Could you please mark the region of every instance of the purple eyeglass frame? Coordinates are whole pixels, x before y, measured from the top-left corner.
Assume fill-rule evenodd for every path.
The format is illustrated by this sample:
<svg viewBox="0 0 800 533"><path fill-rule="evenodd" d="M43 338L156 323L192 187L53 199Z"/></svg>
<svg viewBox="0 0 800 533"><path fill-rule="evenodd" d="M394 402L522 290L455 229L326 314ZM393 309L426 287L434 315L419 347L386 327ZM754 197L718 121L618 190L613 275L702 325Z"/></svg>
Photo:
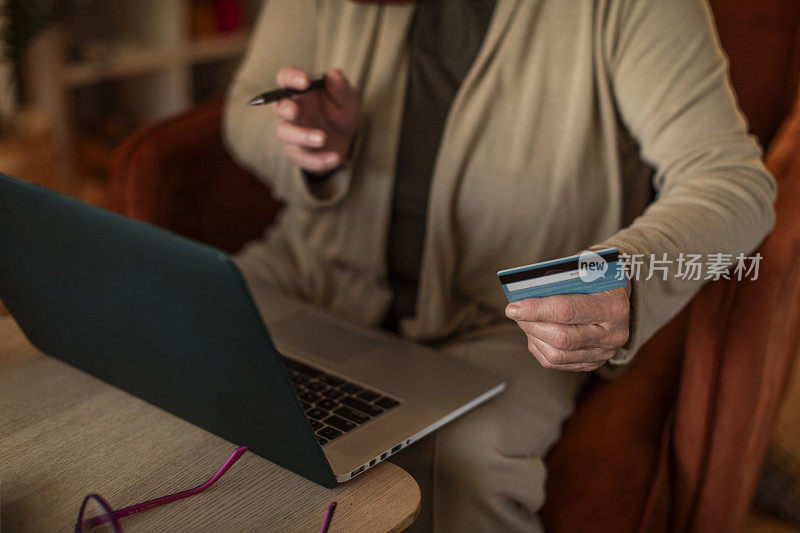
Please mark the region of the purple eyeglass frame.
<svg viewBox="0 0 800 533"><path fill-rule="evenodd" d="M102 523L111 522L115 533L120 533L121 531L118 521L114 516L109 504L99 494L93 493L85 497L80 507L78 520L75 526L76 533L82 533L87 529L93 528ZM101 518L106 520L101 520L99 516L88 520L83 520L83 515L88 504L93 498L107 514ZM93 521L95 523L88 524Z"/></svg>
<svg viewBox="0 0 800 533"><path fill-rule="evenodd" d="M111 522L116 532L122 531L117 521L124 517L198 494L210 487L249 449L246 445L236 449L214 475L204 483L194 488L132 505L115 511L111 509L105 500L97 494L91 494L85 497L80 509L78 520L75 526L76 533L80 533L105 523ZM87 504L92 497L103 507L107 514L106 516L97 516L84 520L83 515Z"/></svg>

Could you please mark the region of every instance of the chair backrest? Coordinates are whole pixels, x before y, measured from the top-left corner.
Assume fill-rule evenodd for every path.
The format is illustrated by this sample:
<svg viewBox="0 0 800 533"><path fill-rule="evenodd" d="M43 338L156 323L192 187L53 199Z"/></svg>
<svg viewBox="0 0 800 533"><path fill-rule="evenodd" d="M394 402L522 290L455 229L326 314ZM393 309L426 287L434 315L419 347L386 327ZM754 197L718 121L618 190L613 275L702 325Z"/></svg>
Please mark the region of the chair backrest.
<svg viewBox="0 0 800 533"><path fill-rule="evenodd" d="M247 242L259 237L274 217L279 206L263 183L235 163L225 149L221 135L222 99L218 98L196 107L181 115L147 125L126 139L115 151L112 166L112 194L114 210L131 218L148 222L200 241L234 252Z"/></svg>
<svg viewBox="0 0 800 533"><path fill-rule="evenodd" d="M756 135L764 147L768 146L779 127L792 108L800 77L800 0L710 0L721 41L730 61L730 75L742 109L749 121L751 132Z"/></svg>

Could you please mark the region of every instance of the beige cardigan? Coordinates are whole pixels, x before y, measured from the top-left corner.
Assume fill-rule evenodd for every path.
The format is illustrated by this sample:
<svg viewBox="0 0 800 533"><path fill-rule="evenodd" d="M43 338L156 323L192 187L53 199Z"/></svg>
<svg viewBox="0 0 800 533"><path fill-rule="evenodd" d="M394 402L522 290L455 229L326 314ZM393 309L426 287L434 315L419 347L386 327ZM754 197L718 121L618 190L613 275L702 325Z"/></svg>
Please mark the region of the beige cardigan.
<svg viewBox="0 0 800 533"><path fill-rule="evenodd" d="M700 0L499 0L482 48L451 106L433 175L417 316L401 322L401 331L408 337L432 343L502 319L506 301L495 274L500 269L568 255L595 244L614 246L627 253L664 254L752 251L772 227L775 183L762 164L760 147L747 132L727 77L727 68L706 3ZM269 269L268 280L358 323L375 325L381 322L390 297L386 281L386 243L407 69L405 36L413 11L413 5L362 4L344 0L266 0L246 58L229 93L224 122L227 145L239 162L260 176L287 205L277 225L241 256L246 269ZM342 69L361 94L364 118L352 163L335 175L326 197L309 190L300 172L284 154L274 132L277 122L270 108L245 107L246 99L275 85L275 73L283 65L297 65L316 75L334 67ZM632 339L614 360L625 363L650 336L689 301L703 283L670 277L633 281ZM658 199L648 209L650 168L654 168Z"/></svg>

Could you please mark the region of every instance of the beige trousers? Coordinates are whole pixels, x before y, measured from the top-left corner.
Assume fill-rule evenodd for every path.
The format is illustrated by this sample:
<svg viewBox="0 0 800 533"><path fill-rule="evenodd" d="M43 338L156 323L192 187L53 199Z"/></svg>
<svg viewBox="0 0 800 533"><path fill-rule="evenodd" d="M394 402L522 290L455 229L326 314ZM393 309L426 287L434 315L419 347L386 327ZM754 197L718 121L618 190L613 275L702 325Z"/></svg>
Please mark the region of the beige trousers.
<svg viewBox="0 0 800 533"><path fill-rule="evenodd" d="M409 531L462 532L521 532L542 531L537 512L543 503L546 472L543 457L559 437L561 424L572 412L575 398L587 375L544 369L528 351L524 335L514 323L510 322L474 331L436 346L445 355L479 367L503 377L508 385L505 392L400 453L392 460L413 475L422 491L422 508L419 517ZM304 293L301 287L286 286L298 278L278 274L284 270L278 248L261 247L260 243L247 249L235 259L253 291L263 285L295 295Z"/></svg>
<svg viewBox="0 0 800 533"><path fill-rule="evenodd" d="M546 469L542 458L559 437L562 422L571 414L576 396L587 375L545 370L527 350L525 338L514 322L473 332L437 347L442 353L504 377L508 388L502 395L463 416L392 459L414 476L422 491L422 511L411 531L463 532L519 532L542 531L537 512L544 502Z"/></svg>

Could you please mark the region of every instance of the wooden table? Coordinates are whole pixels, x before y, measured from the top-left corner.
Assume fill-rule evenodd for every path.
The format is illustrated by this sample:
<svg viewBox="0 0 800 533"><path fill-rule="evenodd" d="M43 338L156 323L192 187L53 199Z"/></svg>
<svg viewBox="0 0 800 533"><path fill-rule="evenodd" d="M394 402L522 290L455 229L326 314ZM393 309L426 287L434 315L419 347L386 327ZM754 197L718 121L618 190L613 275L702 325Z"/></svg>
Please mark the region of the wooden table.
<svg viewBox="0 0 800 533"><path fill-rule="evenodd" d="M10 317L0 317L0 525L4 531L68 531L74 526L82 496L92 492L101 493L113 508L118 508L195 486L210 478L236 446L32 348ZM213 487L201 494L122 519L121 524L125 531L319 531L326 506L334 499L338 502L330 532L399 531L411 524L419 511L420 491L412 477L392 463L383 463L333 490L323 488L248 451Z"/></svg>

